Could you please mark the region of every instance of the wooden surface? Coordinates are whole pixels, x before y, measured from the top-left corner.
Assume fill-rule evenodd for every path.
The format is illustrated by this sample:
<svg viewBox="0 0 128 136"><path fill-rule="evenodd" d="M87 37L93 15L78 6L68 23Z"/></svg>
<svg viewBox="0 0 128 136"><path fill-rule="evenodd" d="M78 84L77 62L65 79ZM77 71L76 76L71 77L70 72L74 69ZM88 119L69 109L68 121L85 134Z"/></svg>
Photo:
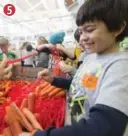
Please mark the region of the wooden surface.
<svg viewBox="0 0 128 136"><path fill-rule="evenodd" d="M15 67L14 67L12 72L13 72L12 80L13 79L14 80L19 79L31 81L35 80L37 77L38 72L44 69L42 68L37 68L25 67L17 66Z"/></svg>

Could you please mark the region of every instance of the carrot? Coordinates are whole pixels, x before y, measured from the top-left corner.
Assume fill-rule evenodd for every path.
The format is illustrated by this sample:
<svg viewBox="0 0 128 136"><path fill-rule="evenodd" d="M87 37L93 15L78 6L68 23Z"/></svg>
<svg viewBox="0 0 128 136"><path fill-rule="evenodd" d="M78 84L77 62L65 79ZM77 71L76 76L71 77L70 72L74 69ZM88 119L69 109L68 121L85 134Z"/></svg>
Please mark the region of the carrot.
<svg viewBox="0 0 128 136"><path fill-rule="evenodd" d="M6 114L4 118L5 123L8 124L9 124L9 120L7 114Z"/></svg>
<svg viewBox="0 0 128 136"><path fill-rule="evenodd" d="M57 88L55 86L51 86L48 88L41 94L42 96L46 94L47 95L53 91L53 90Z"/></svg>
<svg viewBox="0 0 128 136"><path fill-rule="evenodd" d="M47 82L45 82L39 86L37 86L37 88L35 90L36 96L39 96L41 91L42 91L42 89L48 86L49 85L51 85Z"/></svg>
<svg viewBox="0 0 128 136"><path fill-rule="evenodd" d="M2 92L0 92L0 97L4 95L4 93Z"/></svg>
<svg viewBox="0 0 128 136"><path fill-rule="evenodd" d="M43 130L42 129L42 128L36 119L36 117L26 108L25 108L22 110L27 119L28 119L34 128L35 129Z"/></svg>
<svg viewBox="0 0 128 136"><path fill-rule="evenodd" d="M9 127L8 127L4 129L3 132L3 136L13 136L11 131Z"/></svg>
<svg viewBox="0 0 128 136"><path fill-rule="evenodd" d="M51 87L50 83L49 85L42 89L40 93L40 97L41 96L47 95L46 91L47 93L47 90Z"/></svg>
<svg viewBox="0 0 128 136"><path fill-rule="evenodd" d="M11 109L13 108L7 107L6 108L6 113L7 113L5 117L5 120L8 125L11 124L11 123L19 118L16 114L17 113L13 113L15 112Z"/></svg>
<svg viewBox="0 0 128 136"><path fill-rule="evenodd" d="M36 97L34 93L30 93L28 96L28 108L30 111L34 113L35 103Z"/></svg>
<svg viewBox="0 0 128 136"><path fill-rule="evenodd" d="M4 88L3 96L7 96L8 93L11 88L10 86L10 82L6 82L8 83L5 83Z"/></svg>
<svg viewBox="0 0 128 136"><path fill-rule="evenodd" d="M50 84L48 82L44 82L44 83L40 85L40 89L41 89L47 86L48 85Z"/></svg>
<svg viewBox="0 0 128 136"><path fill-rule="evenodd" d="M48 88L45 88L47 89L41 92L41 96L43 96L47 95L47 97L49 93L53 91L51 90L53 90L57 87L53 86L50 85Z"/></svg>
<svg viewBox="0 0 128 136"><path fill-rule="evenodd" d="M36 113L34 114L38 122L39 122L40 117L39 113Z"/></svg>
<svg viewBox="0 0 128 136"><path fill-rule="evenodd" d="M45 99L48 98L48 95L46 94L42 96L40 96L41 99Z"/></svg>
<svg viewBox="0 0 128 136"><path fill-rule="evenodd" d="M6 88L4 93L3 96L7 96L8 92L10 91L11 87L7 87L9 88Z"/></svg>
<svg viewBox="0 0 128 136"><path fill-rule="evenodd" d="M22 109L28 107L28 100L26 99L25 98L22 102L21 107L20 105L20 109Z"/></svg>
<svg viewBox="0 0 128 136"><path fill-rule="evenodd" d="M64 97L66 93L64 92L66 91L61 91L54 96L59 97Z"/></svg>
<svg viewBox="0 0 128 136"><path fill-rule="evenodd" d="M41 89L41 92L44 91L52 85L49 84L47 85Z"/></svg>
<svg viewBox="0 0 128 136"><path fill-rule="evenodd" d="M30 132L34 131L33 130L33 127L32 126L29 122L24 115L15 104L13 104L9 107L11 108L13 113L14 113L14 117L12 118L16 118L17 116L17 119L23 126L24 127Z"/></svg>
<svg viewBox="0 0 128 136"><path fill-rule="evenodd" d="M56 89L52 90L51 94L50 92L48 96L50 97L54 96L62 90L62 88L54 88Z"/></svg>
<svg viewBox="0 0 128 136"><path fill-rule="evenodd" d="M38 96L40 92L40 86L37 86L35 90L36 97L37 96Z"/></svg>
<svg viewBox="0 0 128 136"><path fill-rule="evenodd" d="M19 122L17 121L16 121L12 122L12 124L10 126L11 131L13 136L20 136L18 135L22 133L22 128Z"/></svg>
<svg viewBox="0 0 128 136"><path fill-rule="evenodd" d="M4 97L0 97L0 104L4 104L7 100L8 99Z"/></svg>

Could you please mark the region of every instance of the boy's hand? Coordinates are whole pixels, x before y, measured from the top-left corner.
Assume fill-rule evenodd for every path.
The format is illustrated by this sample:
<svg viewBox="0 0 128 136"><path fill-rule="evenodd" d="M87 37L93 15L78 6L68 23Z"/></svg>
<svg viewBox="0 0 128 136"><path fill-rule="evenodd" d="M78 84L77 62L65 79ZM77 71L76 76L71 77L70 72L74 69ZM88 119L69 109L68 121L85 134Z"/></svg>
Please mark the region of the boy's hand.
<svg viewBox="0 0 128 136"><path fill-rule="evenodd" d="M67 73L72 72L73 68L72 66L68 65L63 62L60 62L60 68L62 72Z"/></svg>
<svg viewBox="0 0 128 136"><path fill-rule="evenodd" d="M52 83L54 78L52 74L49 69L45 69L43 70L38 73L38 77L41 78L46 81L50 83Z"/></svg>

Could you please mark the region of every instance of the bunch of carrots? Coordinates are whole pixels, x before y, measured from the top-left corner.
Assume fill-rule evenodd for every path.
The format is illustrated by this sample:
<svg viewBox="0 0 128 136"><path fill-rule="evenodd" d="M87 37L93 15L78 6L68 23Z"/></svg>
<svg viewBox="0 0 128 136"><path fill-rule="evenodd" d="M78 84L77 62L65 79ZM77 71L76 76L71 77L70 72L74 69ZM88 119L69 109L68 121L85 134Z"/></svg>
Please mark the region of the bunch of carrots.
<svg viewBox="0 0 128 136"><path fill-rule="evenodd" d="M8 100L7 96L8 98L8 94L10 90L13 86L18 86L19 87L24 86L28 84L29 84L29 82L20 80L18 81L4 80L5 81L0 81L0 104L3 104L7 102Z"/></svg>
<svg viewBox="0 0 128 136"><path fill-rule="evenodd" d="M6 126L3 131L3 135L6 136L17 136L22 133L23 130L27 132L31 132L35 129L39 129L42 130L42 128L40 124L38 122L34 114L30 111L28 107L24 108L22 106L22 109L17 107L17 105L13 103L14 104L9 105L11 106L6 107L6 113L5 120ZM29 122L29 118L32 121L34 122Z"/></svg>
<svg viewBox="0 0 128 136"><path fill-rule="evenodd" d="M55 98L55 97L50 99L50 98L43 100L36 97L35 93L30 93L27 97L23 99L20 106L17 106L17 105L13 103L9 105L4 109L6 109L6 113L3 121L5 125L3 127L2 131L4 135L11 136L16 136L20 134L24 130L27 132L31 132L35 129L46 129L51 126L54 126L58 128L63 126L64 122L65 114L65 99L63 98ZM35 123L32 123L28 121L30 120L34 120Z"/></svg>
<svg viewBox="0 0 128 136"><path fill-rule="evenodd" d="M54 97L64 97L65 95L65 90L61 88L56 88L58 87L53 86L49 83L47 82L43 82L43 83L36 87L35 92L35 94L43 99L47 98L51 97L49 98Z"/></svg>
<svg viewBox="0 0 128 136"><path fill-rule="evenodd" d="M0 104L3 104L9 101L8 98L9 91L10 91L13 86L18 86L19 88L23 86L27 86L25 85L29 84L29 82L20 80L18 81L4 80L5 81L0 81Z"/></svg>
<svg viewBox="0 0 128 136"><path fill-rule="evenodd" d="M31 85L31 83L27 81L20 80L16 81L6 80L4 81L0 81L0 104L3 104L7 102L8 100L8 96L9 98L11 94L11 96L13 95L14 97L14 94L11 93L14 92L14 93L19 91L20 92L25 90L25 89L30 87ZM64 97L65 95L65 90L61 88L57 88L57 87L51 85L50 83L44 81L40 83L37 87L32 90L37 96L42 98L42 99L54 97Z"/></svg>
<svg viewBox="0 0 128 136"><path fill-rule="evenodd" d="M4 120L5 114L9 113L9 110L7 113L7 106L11 105L11 103L15 102L19 109L22 111L22 109L26 108L27 109L34 114L35 118L38 120L40 125L45 129L51 126L55 125L55 127L62 127L64 122L65 114L65 90L60 88L55 88L57 87L53 86L47 82L43 81L39 83L36 87L31 90L31 92L27 93L26 94L26 90L31 87L33 83L27 81L21 80L17 81L0 81L0 100L5 99L5 101L0 101L0 133L4 131L2 130L5 128L5 118ZM4 130L5 134L6 132L5 130L10 130L7 128Z"/></svg>

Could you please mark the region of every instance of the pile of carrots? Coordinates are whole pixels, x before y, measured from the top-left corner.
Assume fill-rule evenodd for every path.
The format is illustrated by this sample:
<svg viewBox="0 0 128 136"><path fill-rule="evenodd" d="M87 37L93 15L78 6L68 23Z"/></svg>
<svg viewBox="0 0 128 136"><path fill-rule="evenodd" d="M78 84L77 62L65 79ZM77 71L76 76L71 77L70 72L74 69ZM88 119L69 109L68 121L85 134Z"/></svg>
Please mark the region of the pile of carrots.
<svg viewBox="0 0 128 136"><path fill-rule="evenodd" d="M65 90L61 88L56 88L58 87L53 86L47 82L43 82L43 83L36 87L35 91L36 95L42 98L42 99L50 97L50 98L53 97L64 97L65 95Z"/></svg>
<svg viewBox="0 0 128 136"><path fill-rule="evenodd" d="M21 81L17 81L3 80L5 81L0 81L0 104L3 104L7 102L8 100L8 94L10 90L13 86L18 86L19 87L28 85L26 84L31 84L29 82L20 80Z"/></svg>
<svg viewBox="0 0 128 136"><path fill-rule="evenodd" d="M27 81L20 80L16 81L6 80L4 81L0 81L0 105L5 103L10 99L7 99L13 95L16 99L16 96L14 95L18 95L15 92L19 93L18 94L26 91L27 88L31 88L29 87L33 84ZM40 84L31 90L31 92L35 92L36 96L41 97L42 99L54 97L64 97L65 95L65 90L61 88L56 88L58 87L53 86L49 83L44 81L43 80ZM13 94L14 92L15 94Z"/></svg>
<svg viewBox="0 0 128 136"><path fill-rule="evenodd" d="M35 129L39 129L42 130L42 128L38 122L37 120L36 122L36 118L28 108L24 108L22 109L18 108L14 103L10 105L11 106L6 107L6 113L5 120L6 126L3 131L3 135L6 136L19 136L19 133L20 135L23 131L23 130L25 131L26 129L26 132L31 132ZM29 119L32 119L33 121L33 123L31 123L30 124Z"/></svg>
<svg viewBox="0 0 128 136"><path fill-rule="evenodd" d="M31 88L31 87L33 83L22 80L18 80L20 81L0 81L0 125L0 132L1 134L6 126L6 122L5 122L4 118L7 112L6 109L9 106L14 102L19 108L21 110L24 108L26 108L35 115L35 116L39 122L43 129L45 129L49 127L54 125L56 127L62 127L64 123L65 113L65 90L60 88L57 88L48 83L44 81L41 82L34 88L29 93L25 91ZM1 101L4 97L5 101Z"/></svg>

